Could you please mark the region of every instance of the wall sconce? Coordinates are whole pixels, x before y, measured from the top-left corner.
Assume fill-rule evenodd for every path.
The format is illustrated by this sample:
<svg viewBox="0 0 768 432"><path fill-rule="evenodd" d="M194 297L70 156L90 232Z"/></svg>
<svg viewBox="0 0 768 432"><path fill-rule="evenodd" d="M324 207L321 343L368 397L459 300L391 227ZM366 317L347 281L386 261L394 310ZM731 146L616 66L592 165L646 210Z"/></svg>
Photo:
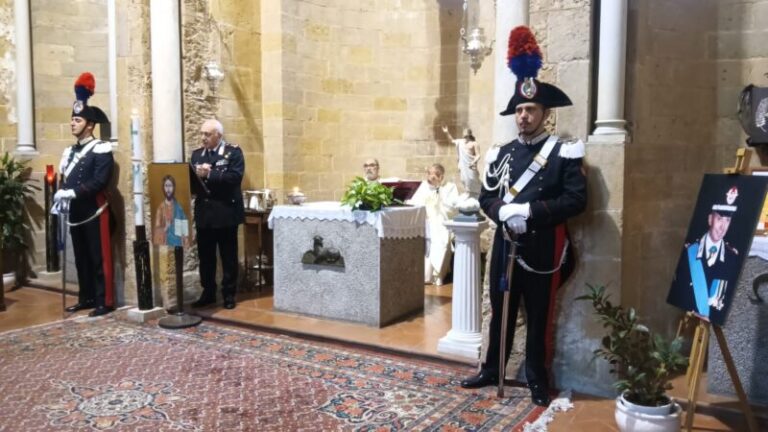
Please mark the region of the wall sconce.
<svg viewBox="0 0 768 432"><path fill-rule="evenodd" d="M464 24L460 30L461 38L463 42L463 53L470 56L470 65L475 75L481 66L484 58L492 53L493 47L495 40L490 43L490 45L486 46L486 36L483 28L476 25L479 10L468 11L468 0L464 0L463 6L464 20L468 28L471 23L475 23L475 27L470 30L467 38ZM479 9L479 0L476 9Z"/></svg>
<svg viewBox="0 0 768 432"><path fill-rule="evenodd" d="M203 74L208 83L208 86L211 92L215 94L218 90L219 85L223 80L225 76L219 65L216 62L212 61L203 66Z"/></svg>

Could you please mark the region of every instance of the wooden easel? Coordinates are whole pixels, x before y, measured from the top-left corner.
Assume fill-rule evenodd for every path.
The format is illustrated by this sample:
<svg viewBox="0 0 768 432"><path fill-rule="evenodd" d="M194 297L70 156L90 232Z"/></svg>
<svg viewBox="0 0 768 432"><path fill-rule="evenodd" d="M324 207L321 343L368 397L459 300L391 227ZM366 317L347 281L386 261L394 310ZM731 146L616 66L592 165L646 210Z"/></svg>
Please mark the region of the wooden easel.
<svg viewBox="0 0 768 432"><path fill-rule="evenodd" d="M712 325L709 321L692 312L687 312L685 317L681 321L678 328L678 337L680 337L687 326L695 321L696 325L686 377L688 406L686 416L685 430L690 432L692 428L698 395L698 391L709 342L710 331L714 332L725 364L738 397L741 408L745 416L750 431L757 432L758 428L752 411L742 386L725 338L722 328L716 325ZM736 159L734 167L727 167L723 169L723 174L745 174L749 172L749 167L752 154L752 149L740 148L736 152Z"/></svg>
<svg viewBox="0 0 768 432"><path fill-rule="evenodd" d="M736 159L734 167L727 167L723 169L723 174L748 174L750 169L750 163L753 152L751 149L745 148L739 148L736 152Z"/></svg>
<svg viewBox="0 0 768 432"><path fill-rule="evenodd" d="M685 427L685 431L691 431L693 423L698 395L698 391L708 346L710 330L714 332L725 364L734 387L738 396L741 408L746 417L749 430L753 432L758 432L757 424L742 386L725 338L722 328L715 325L689 311L681 321L678 330L678 337L691 322L696 322L696 325L686 377L688 391L687 396L688 403Z"/></svg>

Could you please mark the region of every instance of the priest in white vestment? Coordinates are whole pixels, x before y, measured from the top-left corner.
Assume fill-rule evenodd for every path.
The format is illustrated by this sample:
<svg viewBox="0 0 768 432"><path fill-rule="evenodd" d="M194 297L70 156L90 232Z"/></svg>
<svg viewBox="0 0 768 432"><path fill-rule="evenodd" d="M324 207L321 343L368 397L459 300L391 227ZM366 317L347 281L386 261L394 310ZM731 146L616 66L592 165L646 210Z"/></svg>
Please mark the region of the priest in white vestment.
<svg viewBox="0 0 768 432"><path fill-rule="evenodd" d="M452 233L442 224L446 221L451 220L457 211L456 206L460 200L456 185L451 182L444 182L445 169L442 165L435 163L428 169L427 180L423 181L413 196L407 203L424 206L427 212L426 231L425 283L433 283L437 285L442 285L450 265Z"/></svg>

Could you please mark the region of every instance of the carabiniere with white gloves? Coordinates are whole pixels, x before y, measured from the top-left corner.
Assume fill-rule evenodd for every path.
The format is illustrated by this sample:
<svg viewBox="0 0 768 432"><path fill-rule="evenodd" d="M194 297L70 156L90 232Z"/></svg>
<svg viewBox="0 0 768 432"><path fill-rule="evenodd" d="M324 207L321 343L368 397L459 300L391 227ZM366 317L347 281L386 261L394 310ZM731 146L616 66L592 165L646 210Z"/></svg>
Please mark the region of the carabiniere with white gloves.
<svg viewBox="0 0 768 432"><path fill-rule="evenodd" d="M549 389L554 333L554 303L557 290L573 271L574 258L566 226L566 220L585 210L587 199L586 177L582 164L586 146L580 141L567 142L546 132L545 123L553 108L572 105L567 95L555 86L535 79L541 64L541 53L533 35L527 27L521 26L511 30L509 66L517 76L516 91L501 115L514 115L520 136L509 143L491 148L487 153L484 183L479 200L483 211L497 224L491 257L490 292L492 315L489 331L489 346L480 373L463 381L462 387L475 388L497 384L504 376L505 366L510 354L518 306L523 296L527 317L527 326L525 371L534 404L545 406L550 402ZM504 362L500 364L503 294L509 288L509 315L504 346ZM505 278L511 241L517 242L511 284Z"/></svg>

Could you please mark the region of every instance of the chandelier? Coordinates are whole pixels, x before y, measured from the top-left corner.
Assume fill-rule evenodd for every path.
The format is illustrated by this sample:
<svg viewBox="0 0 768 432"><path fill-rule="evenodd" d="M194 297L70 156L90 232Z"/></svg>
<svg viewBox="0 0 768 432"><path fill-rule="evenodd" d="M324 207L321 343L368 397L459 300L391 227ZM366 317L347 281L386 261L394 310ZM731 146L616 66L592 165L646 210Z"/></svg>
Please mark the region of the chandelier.
<svg viewBox="0 0 768 432"><path fill-rule="evenodd" d="M463 42L462 52L470 57L470 65L475 75L481 66L484 58L492 53L493 47L495 40L486 46L486 38L484 29L477 25L479 10L479 0L477 0L477 7L468 12L468 0L464 0L463 5L464 24L460 30L460 35ZM474 27L469 30L469 34L467 37L467 31L464 26L469 27L469 23L474 23Z"/></svg>

